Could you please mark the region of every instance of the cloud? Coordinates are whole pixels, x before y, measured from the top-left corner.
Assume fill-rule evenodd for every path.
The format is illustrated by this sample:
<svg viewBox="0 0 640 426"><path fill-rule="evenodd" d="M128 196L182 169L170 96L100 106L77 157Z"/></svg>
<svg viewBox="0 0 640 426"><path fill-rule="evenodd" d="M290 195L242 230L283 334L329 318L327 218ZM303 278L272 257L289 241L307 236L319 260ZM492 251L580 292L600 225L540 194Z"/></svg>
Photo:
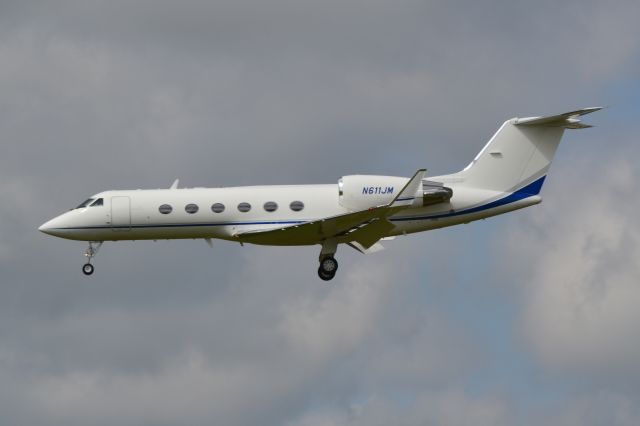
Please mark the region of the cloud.
<svg viewBox="0 0 640 426"><path fill-rule="evenodd" d="M596 425L600 425L605 424L623 426L629 426L637 424L640 419L640 411L638 408L637 400L627 395L608 391L599 391L592 394L578 396L565 406L553 413L547 416L543 421L548 424L552 424L561 426Z"/></svg>
<svg viewBox="0 0 640 426"><path fill-rule="evenodd" d="M280 280L264 279L264 267L279 257L273 254L247 260L246 269L230 282L230 287L199 305L110 310L77 311L44 323L32 322L29 336L12 336L10 347L22 356L6 357L0 366L0 373L19 383L19 399L29 407L29 418L36 423L63 424L111 424L122 421L148 424L199 424L214 417L226 424L280 424L301 414L309 401L348 400L353 391L369 394L383 388L400 390L419 387L422 380L436 384L460 380L460 374L475 356L468 349L469 336L436 311L419 313L420 304L406 304L404 311L397 311L398 303L404 303L403 289L412 284L402 272L394 272L390 266L415 260L405 252L404 259L392 255L381 259L371 268L363 258L340 281L340 286L319 286L302 277L298 286ZM11 376L10 371L31 371L29 381ZM392 334L393 347L389 347L387 335Z"/></svg>
<svg viewBox="0 0 640 426"><path fill-rule="evenodd" d="M288 425L293 426L337 426L358 425L379 426L393 424L404 426L426 424L459 425L497 425L510 424L508 408L501 399L490 396L476 398L455 389L436 392L424 392L418 395L413 401L406 403L394 404L387 399L374 397L362 403L355 404L342 411L319 410L308 414Z"/></svg>
<svg viewBox="0 0 640 426"><path fill-rule="evenodd" d="M88 280L80 274L83 245L37 234L37 226L96 192L107 189L168 187L176 176L187 186L335 182L340 175L358 173L406 175L425 165L433 176L464 167L502 121L510 116L554 112L612 99L612 92L637 75L636 2L541 2L534 8L518 3L341 1L307 2L97 1L3 2L0 24L0 125L3 153L0 157L0 382L0 418L3 424L199 424L225 420L224 424L409 424L522 423L517 409L544 395L560 394L571 410L541 411L539 418L555 415L568 423L589 417L589 400L604 411L618 411L637 402L637 348L633 336L638 229L634 222L637 172L628 158L636 140L622 133L605 111L597 121L606 140L620 139L616 162L596 178L603 166L566 161L571 193L583 196L569 200L555 178L547 182L545 205L503 219L391 241L387 251L366 258L341 247L339 276L327 287L316 278L318 248L263 248L216 242L212 251L201 241L106 243L96 260L97 273ZM521 282L519 299L492 281L495 271L517 264L510 282ZM569 372L588 377L614 396L600 403L592 388L571 382ZM496 255L486 248L512 223L515 242ZM521 303L526 308L518 330L527 346L512 345L509 323L520 316ZM559 376L558 382L540 384L529 375ZM601 152L602 144L579 152Z"/></svg>
<svg viewBox="0 0 640 426"><path fill-rule="evenodd" d="M636 308L640 300L640 289L637 285L640 273L637 261L640 256L640 227L635 218L640 197L635 184L638 178L637 171L627 159L604 156L592 161L580 161L574 171L556 174L544 207L528 220L521 220L512 229L508 251L522 256L512 279L521 285L526 303L522 325L523 338L534 350L544 364L558 370L578 373L593 378L604 377L612 380L616 378L638 384L640 377L636 374L640 352L634 324L640 321L640 315ZM597 176L584 179L596 164L600 165ZM588 191L579 191L586 183ZM577 194L570 197L565 194Z"/></svg>

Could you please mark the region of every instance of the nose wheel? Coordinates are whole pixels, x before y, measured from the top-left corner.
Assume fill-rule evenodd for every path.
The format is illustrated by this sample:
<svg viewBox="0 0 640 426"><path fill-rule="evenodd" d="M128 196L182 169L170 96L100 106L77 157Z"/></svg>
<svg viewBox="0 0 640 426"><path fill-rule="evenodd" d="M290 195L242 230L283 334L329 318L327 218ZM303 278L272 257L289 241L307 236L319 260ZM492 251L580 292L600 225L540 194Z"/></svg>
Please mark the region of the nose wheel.
<svg viewBox="0 0 640 426"><path fill-rule="evenodd" d="M101 242L89 242L89 246L83 255L87 258L87 263L83 265L82 270L83 273L88 276L93 274L94 270L94 266L91 263L92 258L95 257L98 251L104 242L100 241Z"/></svg>
<svg viewBox="0 0 640 426"><path fill-rule="evenodd" d="M82 267L82 271L85 275L89 275L93 274L94 270L94 266L92 264L88 263L87 263Z"/></svg>

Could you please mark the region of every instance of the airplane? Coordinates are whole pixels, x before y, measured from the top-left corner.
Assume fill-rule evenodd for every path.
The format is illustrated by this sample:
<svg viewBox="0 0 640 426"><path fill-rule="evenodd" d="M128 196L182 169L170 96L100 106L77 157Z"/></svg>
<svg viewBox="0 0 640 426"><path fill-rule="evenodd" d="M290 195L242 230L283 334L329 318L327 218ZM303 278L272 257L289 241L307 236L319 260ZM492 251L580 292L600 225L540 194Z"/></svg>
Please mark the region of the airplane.
<svg viewBox="0 0 640 426"><path fill-rule="evenodd" d="M206 188L178 188L178 179L167 189L141 190L116 190L101 192L90 197L77 207L50 220L38 228L41 232L64 239L86 241L89 245L85 253L88 262L81 269L86 276L94 272L92 260L104 241L178 239L203 239L211 246L214 239L261 245L286 246L320 245L318 276L326 282L334 278L339 265L334 256L339 244L345 244L364 254L376 252L383 248L380 242L404 235L471 222L538 204L542 201L540 193L552 160L565 129L581 129L593 126L580 122L580 116L598 111L601 107L592 107L550 116L508 119L498 130L467 167L456 173L426 178L426 169L418 169L411 178L393 176L361 175L342 176L336 184L304 185L282 185Z"/></svg>

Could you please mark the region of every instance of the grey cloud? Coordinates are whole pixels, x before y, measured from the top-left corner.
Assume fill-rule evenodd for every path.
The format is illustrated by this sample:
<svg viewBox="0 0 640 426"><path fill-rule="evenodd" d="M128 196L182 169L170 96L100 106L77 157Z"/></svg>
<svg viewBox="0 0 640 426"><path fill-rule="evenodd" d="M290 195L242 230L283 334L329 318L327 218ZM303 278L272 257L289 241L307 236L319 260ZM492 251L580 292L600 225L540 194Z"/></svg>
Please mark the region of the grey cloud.
<svg viewBox="0 0 640 426"><path fill-rule="evenodd" d="M472 397L465 390L499 352L460 317L459 302L437 297L458 284L461 248L486 236L470 226L467 239L450 230L388 242L389 250L368 259L342 249L340 276L331 288L319 284L315 275L317 249L243 247L220 242L211 250L201 241L106 244L97 258L97 274L88 282L80 274L82 244L38 236L36 226L96 191L114 188L168 186L176 176L189 186L335 181L340 175L354 173L407 174L424 165L435 175L464 167L502 121L514 115L555 112L600 102L615 81L635 76L638 52L634 1L614 4L542 2L533 8L519 3L377 2L19 2L2 2L0 17L0 126L3 152L0 158L0 340L0 417L5 424L201 423L215 418L229 424L323 423L344 424L406 413L394 404L394 394L418 396L404 419L406 424L455 423L469 417L496 424L511 419L513 400L490 394ZM621 270L614 279L635 298L629 279L635 272L616 262L634 257L635 235L613 225L584 239L574 227L563 233L573 216L554 216L560 195L545 201L549 209L532 226L542 231L534 246L562 245L571 236L590 259L608 259ZM619 375L635 367L636 347L617 339L609 351L583 358L582 372L597 360L622 359ZM542 368L568 369L562 352L545 351L546 339L564 336L551 333L529 341L551 363ZM598 192L618 188L621 197L636 193L628 178L605 174ZM488 256L491 271L518 260L517 249L497 257ZM604 112L599 134L615 140L611 116ZM586 292L616 290L586 278L578 287ZM555 297L560 311L575 300L542 284ZM482 276L476 284L500 299L503 292ZM635 316L630 309L621 309L624 333ZM601 146L583 144L582 150L561 153L599 153ZM590 349L601 333L586 336L581 347ZM588 267L599 278L607 270L596 262ZM630 222L631 210L617 212L620 223ZM601 218L596 213L576 223L586 226ZM619 149L626 153L634 140L625 138ZM573 159L560 158L558 162L573 168ZM456 413L455 405L468 405L469 410ZM634 402L633 392L621 396ZM585 187L576 181L574 193Z"/></svg>
<svg viewBox="0 0 640 426"><path fill-rule="evenodd" d="M346 410L340 412L327 410L308 414L289 425L302 426L335 426L358 425L383 426L391 423L399 425L438 424L457 425L501 425L512 424L508 408L502 399L491 396L475 398L456 389L449 389L438 392L426 392L419 394L412 402L405 404L392 404L386 399L374 397L362 403L353 405Z"/></svg>
<svg viewBox="0 0 640 426"><path fill-rule="evenodd" d="M36 419L51 419L62 424L108 424L125 419L136 423L171 424L177 422L196 424L214 416L230 424L265 423L278 424L300 412L299 405L309 397L328 400L354 392L354 383L363 383L365 393L371 387L403 388L407 383L428 380L435 384L455 380L469 361L469 356L449 357L448 353L465 353L466 336L440 314L418 315L417 305L398 312L395 302L409 282L403 273L392 273L401 283L391 280L393 257L380 261L374 268L360 260L345 276L341 285L328 289L277 281L260 281L264 270L277 256L267 255L248 265L223 293L210 298L198 308L192 304L185 308L138 308L134 310L82 312L31 326L33 331L12 344L13 348L30 357L4 361L4 368L10 371L33 371L33 377L21 391ZM385 352L386 333L393 334L394 349ZM417 355L418 349L429 363L406 362ZM294 272L301 284L308 283L299 270Z"/></svg>

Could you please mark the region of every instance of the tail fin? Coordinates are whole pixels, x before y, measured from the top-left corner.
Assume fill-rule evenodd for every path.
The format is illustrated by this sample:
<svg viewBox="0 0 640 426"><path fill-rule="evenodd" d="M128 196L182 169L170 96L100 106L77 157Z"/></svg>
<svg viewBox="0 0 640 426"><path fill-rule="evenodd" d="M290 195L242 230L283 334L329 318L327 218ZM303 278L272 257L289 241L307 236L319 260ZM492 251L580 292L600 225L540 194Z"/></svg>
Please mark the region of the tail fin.
<svg viewBox="0 0 640 426"><path fill-rule="evenodd" d="M595 108L587 108L558 115L542 117L518 118L511 119L505 122L470 164L458 175L464 179L464 185L479 188L508 192L528 185L532 195L536 195L540 190L543 179L547 172L565 129L578 129L592 127L579 121L577 117L597 111L602 108Z"/></svg>

